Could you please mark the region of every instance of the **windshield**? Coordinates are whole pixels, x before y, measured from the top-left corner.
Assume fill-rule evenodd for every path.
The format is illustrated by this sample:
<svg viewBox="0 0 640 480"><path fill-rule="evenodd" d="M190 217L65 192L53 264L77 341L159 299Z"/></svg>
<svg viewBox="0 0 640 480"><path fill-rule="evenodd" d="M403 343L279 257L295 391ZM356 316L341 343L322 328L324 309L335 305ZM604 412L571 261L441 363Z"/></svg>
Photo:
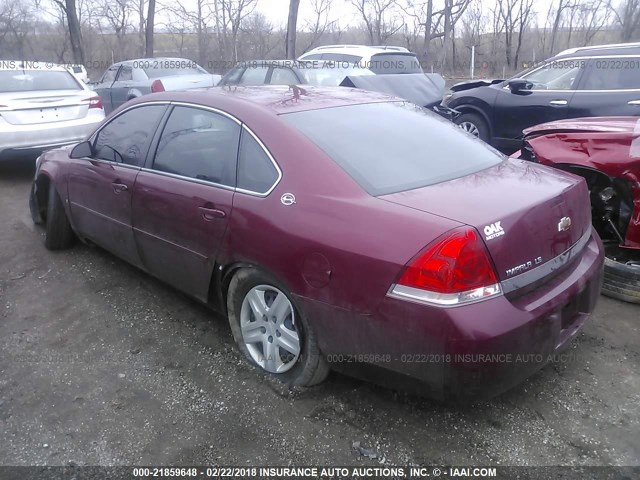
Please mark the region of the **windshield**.
<svg viewBox="0 0 640 480"><path fill-rule="evenodd" d="M386 102L328 108L284 114L280 118L304 134L345 170L369 194L377 196L423 187L468 175L501 163L503 157L486 144L461 130L452 123L408 102Z"/></svg>
<svg viewBox="0 0 640 480"><path fill-rule="evenodd" d="M396 74L419 73L424 73L418 60L414 54L410 53L384 52L372 56L370 61L366 62L361 61L358 66L369 69L377 74Z"/></svg>
<svg viewBox="0 0 640 480"><path fill-rule="evenodd" d="M0 92L16 92L37 91L60 90L80 90L81 87L72 75L66 71L36 70L5 70L0 72Z"/></svg>
<svg viewBox="0 0 640 480"><path fill-rule="evenodd" d="M299 69L308 84L319 86L339 86L346 76L375 75L371 70L360 68L339 68L334 65L327 65L320 68L305 67Z"/></svg>

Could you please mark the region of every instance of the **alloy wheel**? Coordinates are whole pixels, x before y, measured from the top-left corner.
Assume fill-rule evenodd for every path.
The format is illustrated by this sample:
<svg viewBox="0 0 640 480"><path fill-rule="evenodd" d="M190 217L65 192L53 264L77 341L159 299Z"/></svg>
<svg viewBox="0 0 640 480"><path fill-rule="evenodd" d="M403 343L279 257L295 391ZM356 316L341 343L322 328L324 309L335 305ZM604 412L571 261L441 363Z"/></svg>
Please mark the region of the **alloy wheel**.
<svg viewBox="0 0 640 480"><path fill-rule="evenodd" d="M246 295L242 303L240 315L240 327L243 340L253 360L265 370L271 373L283 373L294 367L300 355L301 347L300 337L295 322L295 311L290 301L282 291L270 285L258 285L251 289Z"/></svg>
<svg viewBox="0 0 640 480"><path fill-rule="evenodd" d="M462 129L476 137L479 137L480 134L478 129L476 125L470 122L465 121L460 123L459 126Z"/></svg>

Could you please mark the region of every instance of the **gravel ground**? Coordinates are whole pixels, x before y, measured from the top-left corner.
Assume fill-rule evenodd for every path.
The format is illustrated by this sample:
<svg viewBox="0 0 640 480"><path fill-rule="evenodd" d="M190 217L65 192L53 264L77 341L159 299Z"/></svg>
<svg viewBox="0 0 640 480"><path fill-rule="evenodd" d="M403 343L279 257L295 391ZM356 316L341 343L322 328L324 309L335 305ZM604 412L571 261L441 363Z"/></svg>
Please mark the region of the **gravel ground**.
<svg viewBox="0 0 640 480"><path fill-rule="evenodd" d="M0 465L159 465L178 464L291 465L332 464L336 465L421 464L450 465L640 465L640 307L601 297L596 313L570 350L571 361L550 365L522 385L492 401L465 407L449 407L333 373L325 384L311 389L291 390L254 372L237 353L225 318L217 317L201 305L99 249L80 245L61 253L45 251L42 231L31 224L27 203L32 170L16 165L0 165ZM353 442L377 452L378 459L359 458L353 453Z"/></svg>

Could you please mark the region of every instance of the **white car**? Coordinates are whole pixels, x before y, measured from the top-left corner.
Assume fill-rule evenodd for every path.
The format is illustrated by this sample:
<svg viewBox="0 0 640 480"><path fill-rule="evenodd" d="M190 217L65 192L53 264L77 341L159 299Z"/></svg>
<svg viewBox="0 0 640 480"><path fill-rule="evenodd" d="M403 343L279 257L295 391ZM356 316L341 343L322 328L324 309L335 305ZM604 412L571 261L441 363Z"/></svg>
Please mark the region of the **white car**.
<svg viewBox="0 0 640 480"><path fill-rule="evenodd" d="M101 98L81 81L62 66L39 62L0 60L0 160L24 155L35 157L44 150L77 143L85 139L105 117Z"/></svg>
<svg viewBox="0 0 640 480"><path fill-rule="evenodd" d="M403 47L395 46L338 45L327 45L315 48L301 55L297 60L306 62L315 61L332 61L358 68L370 69L374 74L392 74L423 73L420 63L415 54Z"/></svg>

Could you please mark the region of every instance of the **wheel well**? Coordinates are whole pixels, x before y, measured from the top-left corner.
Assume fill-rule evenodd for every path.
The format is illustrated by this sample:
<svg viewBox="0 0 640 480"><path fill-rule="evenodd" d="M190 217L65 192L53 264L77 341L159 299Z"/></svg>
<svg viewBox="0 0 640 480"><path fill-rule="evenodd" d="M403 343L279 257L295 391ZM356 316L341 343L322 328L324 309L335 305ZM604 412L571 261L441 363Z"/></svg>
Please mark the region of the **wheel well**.
<svg viewBox="0 0 640 480"><path fill-rule="evenodd" d="M46 220L47 209L48 207L49 192L51 180L47 175L42 174L38 176L35 182L36 184L36 195L38 210L43 220L47 221Z"/></svg>
<svg viewBox="0 0 640 480"><path fill-rule="evenodd" d="M462 105L454 108L462 114L470 113L471 114L476 114L480 116L485 122L489 131L490 138L493 136L491 123L488 118L486 114L480 109L469 105Z"/></svg>
<svg viewBox="0 0 640 480"><path fill-rule="evenodd" d="M222 313L226 313L227 307L227 301L228 289L231 281L236 272L243 268L249 268L260 269L256 265L246 262L236 262L226 266L222 266L218 264L215 265L210 282L208 296L208 304Z"/></svg>

